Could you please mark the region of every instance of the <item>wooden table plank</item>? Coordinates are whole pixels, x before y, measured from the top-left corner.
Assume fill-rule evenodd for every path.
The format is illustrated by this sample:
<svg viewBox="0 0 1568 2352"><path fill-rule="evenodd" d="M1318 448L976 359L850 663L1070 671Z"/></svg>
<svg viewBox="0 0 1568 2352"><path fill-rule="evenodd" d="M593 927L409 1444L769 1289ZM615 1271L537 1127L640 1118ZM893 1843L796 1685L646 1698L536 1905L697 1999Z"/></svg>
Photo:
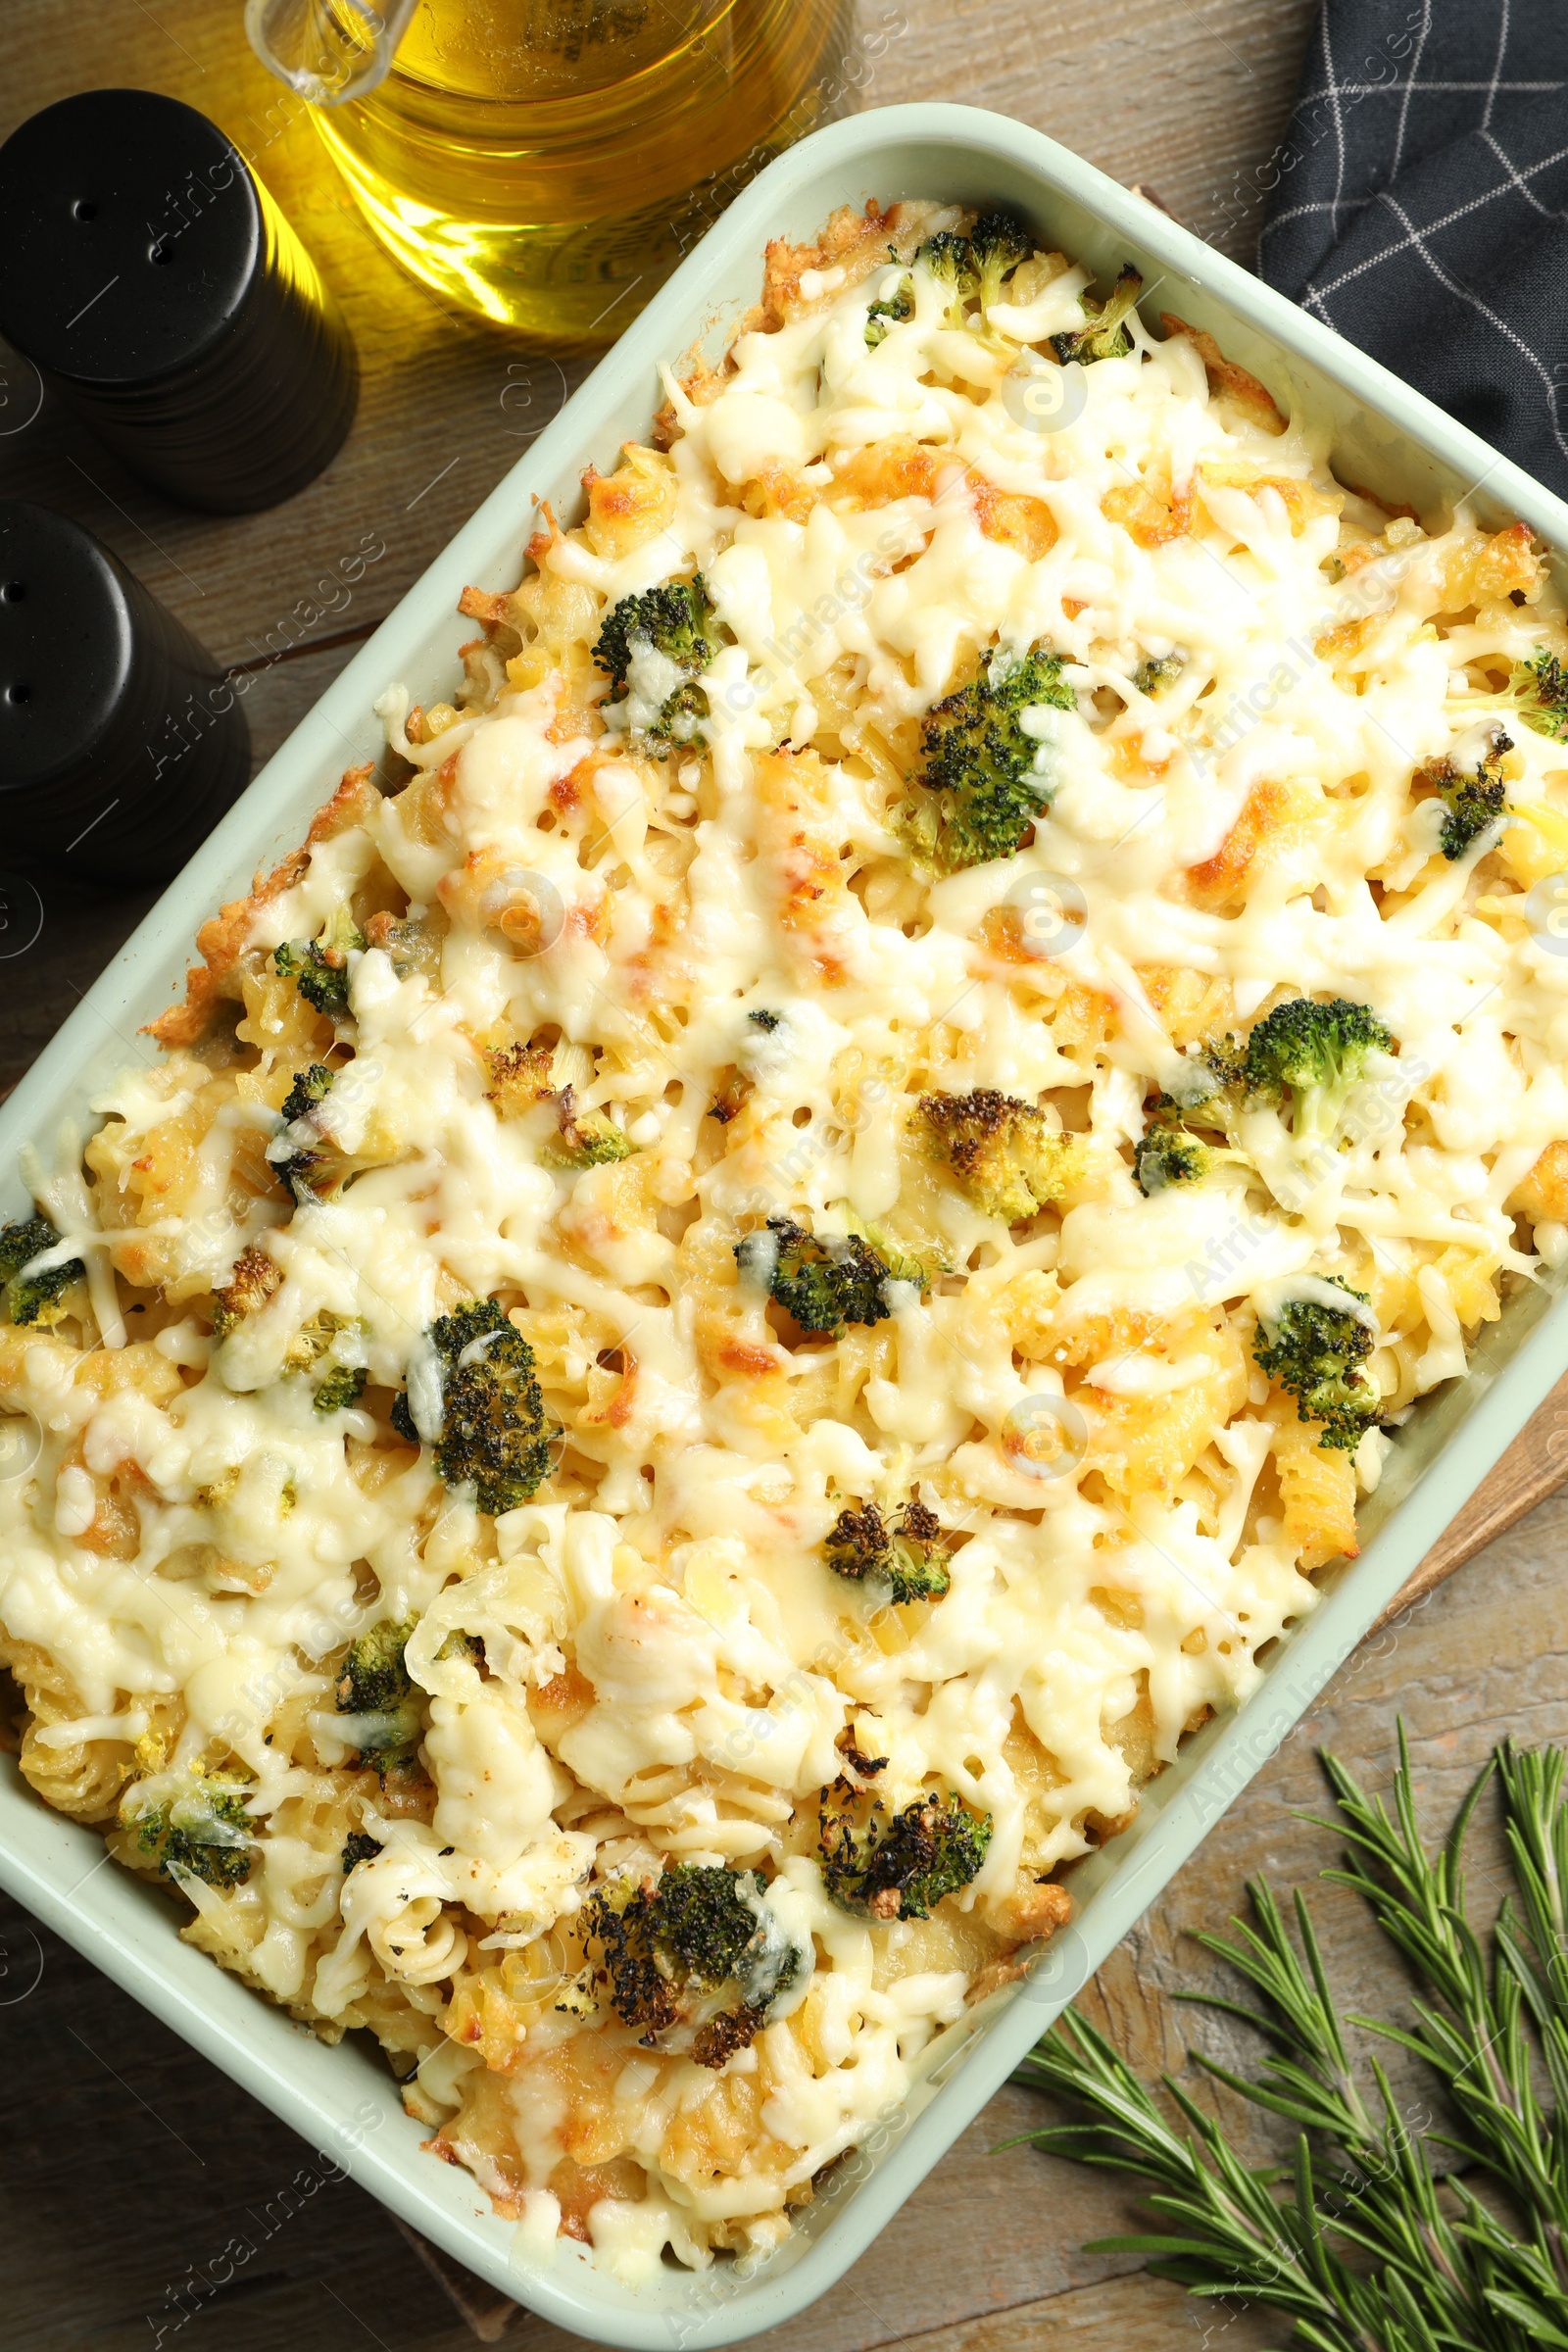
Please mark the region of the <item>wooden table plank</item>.
<svg viewBox="0 0 1568 2352"><path fill-rule="evenodd" d="M366 368L355 432L326 476L280 512L226 521L184 514L138 486L67 416L47 409L24 432L7 432L28 381L13 360L0 390L0 489L56 503L100 532L223 661L253 666L248 708L258 759L267 756L556 408L580 371L532 355L517 338L449 316L383 257L325 166L308 121L242 47L239 0L103 0L87 44L68 0L10 0L0 29L0 136L33 108L77 87L136 81L199 104L246 146L346 306ZM341 2352L369 2338L399 2352L457 2352L474 2339L383 2211L350 2184L321 2179L301 2143L64 1947L14 1913L0 1924L0 2046L14 2126L0 2153L8 2262L7 2341L28 2352L124 2352L160 2341L225 2352ZM1233 1907L1249 1870L1303 1875L1328 1857L1292 1811L1318 1801L1310 1746L1325 1736L1359 1769L1386 1773L1395 1707L1404 1707L1443 1809L1501 1723L1544 1738L1568 1732L1568 1616L1553 1568L1568 1509L1553 1498L1495 1541L1568 1456L1568 1402L1560 1391L1421 1570L1433 1576L1492 1538L1484 1559L1354 1660L1103 1972L1093 1997L1146 2069L1183 2064L1183 2038L1205 2029L1164 1997L1207 1967L1185 1934ZM1284 123L1313 0L1122 0L1092 13L1056 0L862 0L871 103L956 95L1038 124L1125 180L1150 184L1178 217L1245 258L1260 212L1259 173ZM779 2352L863 2352L920 2334L933 2352L997 2352L1061 2341L1094 2352L1152 2352L1192 2341L1192 2323L1176 2293L1080 2248L1128 2219L1119 2191L1021 2148L993 2156L992 2145L1041 2116L1033 2094L1006 2088L838 2288L770 2343ZM134 920L142 900L47 890L40 937L22 954L0 928L0 1087L13 1082ZM1353 2007L1390 1985L1350 1898L1326 1897L1325 1942ZM578 2341L523 2316L505 2340L540 2352ZM1246 2318L1226 2328L1226 2352L1280 2338ZM379 542L386 550L350 585L338 566ZM253 2250L218 2279L229 2240Z"/></svg>

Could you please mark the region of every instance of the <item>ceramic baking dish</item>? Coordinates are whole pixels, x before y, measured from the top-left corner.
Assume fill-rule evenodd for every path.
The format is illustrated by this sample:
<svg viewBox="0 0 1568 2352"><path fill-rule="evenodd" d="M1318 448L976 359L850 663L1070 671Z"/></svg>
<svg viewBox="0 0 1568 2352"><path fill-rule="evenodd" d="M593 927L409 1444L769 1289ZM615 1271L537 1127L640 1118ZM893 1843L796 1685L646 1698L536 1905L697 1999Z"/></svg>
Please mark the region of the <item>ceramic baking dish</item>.
<svg viewBox="0 0 1568 2352"><path fill-rule="evenodd" d="M634 2290L600 2273L584 2250L563 2239L550 2260L521 2245L466 2174L431 2159L374 2046L327 2048L177 1937L177 1913L151 1887L104 1862L98 1836L47 1810L0 1758L0 1880L16 1897L368 2189L465 2264L563 2327L609 2345L649 2347L724 2345L791 2320L843 2274L1174 1873L1353 1647L1568 1363L1568 1311L1553 1285L1516 1298L1482 1338L1468 1381L1425 1404L1402 1433L1364 1519L1368 1541L1308 1622L1281 1642L1251 1701L1195 1738L1146 1796L1135 1826L1074 1874L1078 1920L1048 1948L1035 1975L937 2038L913 2096L835 2171L784 2248L750 2271L724 2260L701 2276L669 2268ZM514 584L536 495L569 522L580 514L579 468L644 432L662 397L656 367L700 340L716 356L736 316L756 298L762 246L771 235L811 233L837 205L918 196L1019 208L1041 238L1110 274L1130 257L1144 272L1146 317L1163 307L1211 331L1289 407L1304 400L1327 423L1340 472L1430 514L1468 494L1489 526L1523 517L1554 549L1568 547L1568 508L1396 379L1171 220L1042 135L999 116L952 105L880 110L826 128L776 161L738 200L354 660L168 892L0 1111L5 1211L23 1206L16 1153L29 1140L50 1152L63 1116L87 1126L94 1088L131 1054L154 1055L138 1028L176 992L197 923L294 843L346 765L379 752L372 702L394 680L427 704L450 692L466 624L454 612L464 584Z"/></svg>

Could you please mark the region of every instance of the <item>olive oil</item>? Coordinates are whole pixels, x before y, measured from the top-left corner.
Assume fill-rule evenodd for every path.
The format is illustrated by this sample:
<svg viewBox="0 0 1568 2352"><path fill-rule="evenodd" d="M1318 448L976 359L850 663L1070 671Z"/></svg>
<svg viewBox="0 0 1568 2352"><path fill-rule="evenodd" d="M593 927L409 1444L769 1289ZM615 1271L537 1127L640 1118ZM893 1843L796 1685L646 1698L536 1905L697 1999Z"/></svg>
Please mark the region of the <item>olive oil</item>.
<svg viewBox="0 0 1568 2352"><path fill-rule="evenodd" d="M318 132L375 231L404 266L446 298L553 347L590 347L612 341L742 184L788 145L837 111L852 24L848 0L421 0L385 77L365 95L312 110Z"/></svg>

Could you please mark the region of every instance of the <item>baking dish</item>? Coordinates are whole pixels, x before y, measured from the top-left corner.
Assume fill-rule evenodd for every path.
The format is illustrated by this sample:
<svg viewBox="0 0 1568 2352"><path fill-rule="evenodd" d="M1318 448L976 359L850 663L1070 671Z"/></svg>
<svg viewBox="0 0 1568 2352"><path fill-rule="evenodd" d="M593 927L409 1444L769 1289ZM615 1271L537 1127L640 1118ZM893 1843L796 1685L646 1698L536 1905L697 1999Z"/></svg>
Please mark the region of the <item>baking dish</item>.
<svg viewBox="0 0 1568 2352"><path fill-rule="evenodd" d="M99 1838L43 1809L9 1769L0 1785L0 1879L40 1916L390 2206L470 2267L568 2329L623 2346L722 2345L788 2321L843 2272L1185 1858L1210 1823L1279 1742L1568 1362L1568 1314L1544 1287L1516 1299L1475 1351L1471 1379L1424 1407L1404 1432L1363 1521L1367 1546L1309 1622L1280 1643L1262 1686L1243 1710L1210 1726L1148 1792L1136 1826L1075 1874L1079 1915L1023 1985L974 2011L931 2045L915 2093L835 2170L786 2244L769 2260L622 2285L568 2240L541 2249L494 2215L470 2176L429 2160L377 2055L358 2048L326 2049L177 1938L177 1918L150 1886L105 1867ZM1490 526L1519 517L1557 546L1568 512L1487 447L1176 225L1040 135L992 115L942 105L887 110L825 130L779 161L745 194L355 660L169 892L0 1113L0 1168L29 1141L50 1153L63 1116L83 1124L95 1089L135 1052L154 1056L137 1028L174 994L197 923L295 841L345 766L380 750L372 702L395 679L427 703L449 691L466 623L454 612L463 585L514 582L535 495L575 518L580 467L644 431L662 397L656 366L701 339L714 357L757 289L760 249L770 235L808 236L838 204L919 195L1018 208L1041 235L1108 276L1127 259L1144 271L1147 302L1209 330L1282 399L1321 417L1342 474L1428 512L1469 494Z"/></svg>

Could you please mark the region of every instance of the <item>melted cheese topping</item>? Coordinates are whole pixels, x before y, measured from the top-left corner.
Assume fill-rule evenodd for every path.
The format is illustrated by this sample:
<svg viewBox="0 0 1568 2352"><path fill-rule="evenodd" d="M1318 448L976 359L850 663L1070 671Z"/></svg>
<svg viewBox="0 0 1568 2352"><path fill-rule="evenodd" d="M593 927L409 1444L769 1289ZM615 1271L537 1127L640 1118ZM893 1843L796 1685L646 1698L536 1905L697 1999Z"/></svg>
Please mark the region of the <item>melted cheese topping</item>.
<svg viewBox="0 0 1568 2352"><path fill-rule="evenodd" d="M1259 1316L1359 1291L1387 1419L1464 1368L1467 1339L1568 1235L1568 960L1530 898L1568 844L1565 755L1520 726L1506 760L1514 820L1446 859L1429 771L1482 759L1510 665L1566 639L1525 533L1395 517L1334 482L1319 439L1181 326L1073 371L1043 431L1019 392L1085 317L1086 272L1040 256L961 327L915 246L953 217L907 206L830 235L713 375L669 384L669 441L590 481L586 523L542 531L520 590L464 600L481 623L457 706L380 705L403 783L387 796L352 775L301 855L218 925L166 1058L106 1088L87 1152L28 1177L87 1279L61 1324L0 1333L0 1402L33 1424L32 1466L0 1488L0 1618L32 1712L24 1770L145 1869L150 1809L197 1806L202 1770L239 1778L252 1866L234 1885L176 1869L196 1940L328 2035L365 2024L417 2066L409 2101L540 2246L564 2227L624 2270L776 2242L814 2176L905 2096L921 2050L1066 1911L1049 1877L1124 1820L1186 1728L1254 1688L1259 1650L1314 1604L1313 1571L1354 1547L1354 1485L1373 1486L1389 1438L1327 1450L1251 1353ZM581 1981L573 1926L589 1886L673 1859L755 1868L766 1936L804 1960L759 2035L715 2073L624 2028ZM1391 1032L1330 1143L1307 1153L1272 1110L1247 1114L1236 1166L1144 1198L1131 1165L1151 1092L1181 1087L1195 1050L1300 994L1365 1002ZM1015 856L935 876L903 828L927 712L990 653L1056 653L1074 708L1029 710L1040 812ZM498 1298L530 1346L559 1440L536 1499L494 1518L436 1473L444 1377L428 1327L467 1298ZM979 1875L927 1921L851 1917L824 1889L815 1812L853 1735L892 1805L949 1792L993 1826ZM1009 1225L932 1160L919 1098L999 1089L1083 1142L1060 1197ZM735 1242L772 1217L876 1243L896 1264L877 1322L804 1335L736 1265ZM697 568L718 617L702 716L673 750L647 734L683 673L643 645L617 701L590 654L614 605ZM904 1495L937 1513L952 1556L946 1596L899 1605L828 1569L822 1544L843 1507ZM347 1643L406 1618L418 1765L384 1777L361 1760L376 1725L337 1703ZM346 1009L323 1015L271 959L349 918ZM275 1171L304 1147L340 1155L353 1181L291 1205ZM336 1073L315 1113L284 1128L283 1099L308 1064ZM596 1114L620 1156L572 1165L560 1138ZM322 1367L365 1371L358 1400L318 1411Z"/></svg>

